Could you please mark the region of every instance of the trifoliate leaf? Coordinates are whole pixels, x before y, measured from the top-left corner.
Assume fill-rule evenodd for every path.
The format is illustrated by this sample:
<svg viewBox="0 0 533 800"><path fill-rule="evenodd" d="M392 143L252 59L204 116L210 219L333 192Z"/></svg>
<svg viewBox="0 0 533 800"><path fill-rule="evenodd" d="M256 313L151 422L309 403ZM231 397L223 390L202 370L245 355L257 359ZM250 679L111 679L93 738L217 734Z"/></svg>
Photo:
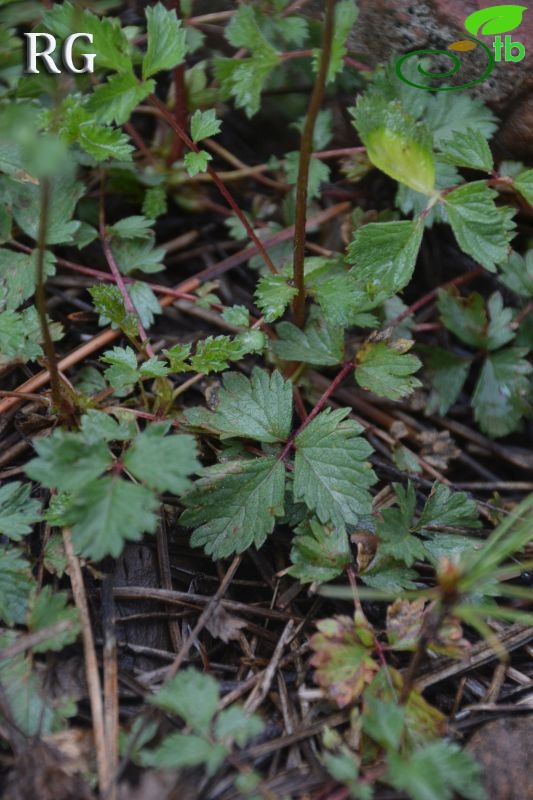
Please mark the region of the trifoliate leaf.
<svg viewBox="0 0 533 800"><path fill-rule="evenodd" d="M331 46L331 53L326 80L326 83L330 83L343 68L343 59L347 52L346 45L346 40L353 28L357 17L358 11L354 0L341 0L335 5L334 18L333 38ZM314 63L316 71L320 51L314 51Z"/></svg>
<svg viewBox="0 0 533 800"><path fill-rule="evenodd" d="M46 28L63 40L74 31L82 31L93 35L93 41L90 45L91 52L95 53L95 62L98 67L118 71L131 70L132 64L130 53L130 46L117 18L109 17L98 17L87 9L83 9L68 2L56 4L49 10L45 11L43 21ZM87 48L87 43L83 40L83 46Z"/></svg>
<svg viewBox="0 0 533 800"><path fill-rule="evenodd" d="M80 629L79 615L77 609L67 604L68 598L67 593L54 591L51 586L45 586L34 598L28 616L27 624L30 631L36 632L60 622L68 623L69 628L47 639L32 648L34 653L53 651L59 651L76 640Z"/></svg>
<svg viewBox="0 0 533 800"><path fill-rule="evenodd" d="M394 179L425 195L432 195L435 183L435 168L432 147L431 137L426 127L416 121L403 110L398 102L387 102L383 97L370 93L360 98L355 109L351 110L355 125L362 140L367 149L367 155L373 165Z"/></svg>
<svg viewBox="0 0 533 800"><path fill-rule="evenodd" d="M197 109L191 117L191 138L196 143L208 137L214 136L219 133L221 125L221 121L216 119L216 113L214 109L203 111Z"/></svg>
<svg viewBox="0 0 533 800"><path fill-rule="evenodd" d="M496 271L496 266L507 259L509 252L509 243L515 223L509 222L504 209L496 207L494 200L497 194L484 183L480 181L466 184L447 194L443 199L452 229L459 245L464 252L491 272Z"/></svg>
<svg viewBox="0 0 533 800"><path fill-rule="evenodd" d="M314 676L315 680L325 691L331 700L341 707L345 706L357 699L365 688L372 680L379 667L371 655L374 642L374 633L366 621L354 619L347 616L337 616L317 622L318 633L314 634L310 641L310 645L314 653L310 663L316 670Z"/></svg>
<svg viewBox="0 0 533 800"><path fill-rule="evenodd" d="M159 1L156 5L147 7L145 11L147 25L148 47L142 63L142 76L144 80L163 70L169 70L183 63L187 51L186 40L186 33L177 17L175 10L168 10Z"/></svg>
<svg viewBox="0 0 533 800"><path fill-rule="evenodd" d="M284 442L288 439L292 420L292 386L290 381L286 381L278 371L274 371L270 376L267 371L255 367L250 380L239 373L230 373L224 376L222 390L220 388L217 409L208 416L209 428L219 433L222 438L247 438L266 443Z"/></svg>
<svg viewBox="0 0 533 800"><path fill-rule="evenodd" d="M485 137L481 131L469 128L465 131L457 131L453 137L443 142L441 146L443 159L449 163L462 167L481 170L485 172L491 172L493 168L493 157Z"/></svg>
<svg viewBox="0 0 533 800"><path fill-rule="evenodd" d="M260 278L255 291L256 304L263 314L266 322L272 322L284 314L285 310L292 300L297 294L297 288L292 283L291 279L282 275L269 275Z"/></svg>
<svg viewBox="0 0 533 800"><path fill-rule="evenodd" d="M328 408L313 419L295 439L294 486L294 501L303 500L311 511L315 512L322 523L331 523L338 528L344 529L345 524L356 524L359 518L370 513L371 497L367 489L377 480L367 460L373 450L366 440L360 437L361 427L353 421L343 419L349 414L349 409L332 410Z"/></svg>
<svg viewBox="0 0 533 800"><path fill-rule="evenodd" d="M208 162L212 160L212 156L204 150L200 150L198 153L194 152L188 152L184 158L184 165L190 177L194 177L196 174L207 171Z"/></svg>
<svg viewBox="0 0 533 800"><path fill-rule="evenodd" d="M100 478L83 485L72 499L65 513L65 519L72 527L73 544L77 553L93 560L98 561L108 555L116 557L120 554L126 541L138 541L144 533L153 533L157 525L157 517L155 513L158 503L154 493L145 486L134 484L117 476Z"/></svg>
<svg viewBox="0 0 533 800"><path fill-rule="evenodd" d="M482 431L493 437L505 436L518 428L522 417L530 411L531 384L529 378L533 370L526 358L527 348L511 347L489 355L482 368L472 396L472 403L474 410L474 417Z"/></svg>
<svg viewBox="0 0 533 800"><path fill-rule="evenodd" d="M19 481L14 481L0 486L0 533L6 536L13 541L18 541L31 532L33 524L41 519L39 500L30 497L32 488L30 483L23 484Z"/></svg>
<svg viewBox="0 0 533 800"><path fill-rule="evenodd" d="M0 619L8 625L24 624L25 614L31 590L34 584L30 566L20 550L14 547L10 547L0 544L0 561L2 565L0 572Z"/></svg>
<svg viewBox="0 0 533 800"><path fill-rule="evenodd" d="M141 83L131 71L110 75L106 82L98 85L95 89L88 102L86 108L97 122L108 124L113 122L119 125L126 123L135 109L155 88L155 83L152 79Z"/></svg>
<svg viewBox="0 0 533 800"><path fill-rule="evenodd" d="M457 745L443 740L432 743L416 751L409 756L390 751L387 758L389 766L387 779L395 788L406 792L415 800L450 800L458 794L469 800L486 800L486 795L481 782L481 768L470 754L460 749Z"/></svg>
<svg viewBox="0 0 533 800"><path fill-rule="evenodd" d="M477 293L472 293L466 298L462 297L454 290L447 291L440 289L438 293L437 305L441 315L442 320L446 327L465 343L473 347L491 350L497 349L514 338L515 333L511 327L513 316L513 309L503 307L503 300L499 292L494 293L487 302L488 316L483 298Z"/></svg>
<svg viewBox="0 0 533 800"><path fill-rule="evenodd" d="M470 369L470 360L433 346L422 349L426 369L432 388L432 392L429 398L426 413L431 414L436 412L441 416L445 415L458 398L462 390Z"/></svg>
<svg viewBox="0 0 533 800"><path fill-rule="evenodd" d="M214 678L193 668L188 668L180 672L163 686L150 700L152 704L173 715L179 715L194 732L200 735L208 735L210 728L211 722L216 712L220 696L218 684Z"/></svg>
<svg viewBox="0 0 533 800"><path fill-rule="evenodd" d="M351 563L351 551L346 531L342 528L337 528L331 525L323 525L311 517L302 523L296 530L290 555L292 564L287 572L302 583L315 582L326 582L334 579Z"/></svg>
<svg viewBox="0 0 533 800"><path fill-rule="evenodd" d="M183 525L196 528L190 540L193 546L204 546L206 553L217 559L241 552L253 545L259 548L273 529L276 517L284 514L285 467L276 457L268 456L245 461L229 461L202 470L202 476L182 499L186 509L180 518Z"/></svg>
<svg viewBox="0 0 533 800"><path fill-rule="evenodd" d="M397 221L382 223L372 223L357 229L355 236L348 249L347 257L349 262L354 265L353 274L359 289L364 290L372 301L377 305L401 291L411 281L422 237L423 227L419 222Z"/></svg>
<svg viewBox="0 0 533 800"><path fill-rule="evenodd" d="M413 342L406 340L397 340L388 344L384 342L368 342L357 352L355 377L358 384L365 389L392 400L397 400L412 393L416 389L422 385L418 379L413 377L413 373L421 367L421 363L417 357L406 352L412 346Z"/></svg>
<svg viewBox="0 0 533 800"><path fill-rule="evenodd" d="M200 373L221 372L229 367L229 362L237 360L241 358L243 354L243 350L239 342L228 336L222 335L214 337L211 336L197 342L195 353L190 360L192 370Z"/></svg>
<svg viewBox="0 0 533 800"><path fill-rule="evenodd" d="M182 494L190 485L189 475L199 469L200 465L196 457L196 446L194 437L187 434L164 436L168 429L168 424L153 423L137 436L124 457L124 465L136 478L152 488L160 492L170 491L176 494Z"/></svg>
<svg viewBox="0 0 533 800"><path fill-rule="evenodd" d="M500 265L501 273L498 279L515 293L523 297L529 298L533 296L533 251L528 250L524 257L515 252L512 253L508 260Z"/></svg>
<svg viewBox="0 0 533 800"><path fill-rule="evenodd" d="M49 436L35 439L33 444L38 456L26 465L25 470L29 477L47 487L59 489L63 491L70 491L78 489L99 476L112 465L113 458L103 439L87 442L83 436L77 433L57 429Z"/></svg>
<svg viewBox="0 0 533 800"><path fill-rule="evenodd" d="M343 360L344 352L344 331L342 327L328 324L319 314L312 313L304 331L289 322L282 322L275 327L278 339L272 342L271 348L275 355L286 361L301 361L308 364L328 366L336 365Z"/></svg>
<svg viewBox="0 0 533 800"><path fill-rule="evenodd" d="M416 527L423 533L427 533L423 529L433 526L441 526L467 528L480 528L481 524L478 518L476 503L463 492L452 492L443 484L435 482L430 493Z"/></svg>

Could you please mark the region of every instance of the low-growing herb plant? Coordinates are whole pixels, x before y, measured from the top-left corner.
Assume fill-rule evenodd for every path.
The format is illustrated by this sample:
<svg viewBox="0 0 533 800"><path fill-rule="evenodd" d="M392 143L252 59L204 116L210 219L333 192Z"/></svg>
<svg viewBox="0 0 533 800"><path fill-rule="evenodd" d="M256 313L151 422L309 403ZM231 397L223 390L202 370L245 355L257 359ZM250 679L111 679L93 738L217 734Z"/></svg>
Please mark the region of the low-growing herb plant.
<svg viewBox="0 0 533 800"><path fill-rule="evenodd" d="M20 404L33 404L35 420L6 438L0 489L0 735L17 759L34 736L55 747L54 736L80 728L79 700L89 696L97 765L73 768L87 791L114 798L126 763L142 770L200 770L199 797L219 797L216 780L249 798L290 796L269 787L269 739L275 739L262 706L295 630L287 627L273 656L249 683L248 701L209 674L209 657L198 637L212 620L238 566L248 554L265 574L292 581L287 596L327 597L299 622L298 687L321 695L312 726L325 786L343 786L334 797L370 798L386 786L417 800L484 797L479 766L454 738L437 698L425 695L416 682L426 655L465 659L477 637L504 655L494 621L531 625L518 575L526 571L532 502L466 493L422 447L416 433L451 415L451 429L487 453L502 455L506 436L524 433L531 413L531 252L521 211L533 205L533 171L522 163L496 160L489 144L498 124L491 111L467 93L419 91L398 80L389 64L370 72L350 50L349 35L358 20L354 0L325 0L322 17L305 16L290 0L247 1L200 15L193 2L155 3L132 17L118 2L1 3L5 24L0 40L0 368L5 382L0 401L7 427ZM94 642L88 603L88 583L110 594L106 576L127 545L159 531L172 508L172 526L187 533L192 555L200 548L227 573L154 692L139 683L146 700L133 724L121 717L119 762L115 644L108 625ZM76 30L93 35L94 74L24 74L22 32L32 29L61 38ZM70 653L81 638L89 687L78 695L48 691L42 666ZM266 138L269 125L287 129L286 140L255 167L244 163L231 120L252 126L258 114ZM173 252L202 241L204 214L226 214L225 243L190 252L175 270ZM332 111L339 96L349 97L349 141L340 148ZM446 271L435 276L430 251L444 241ZM238 618L214 636L227 643L242 636ZM336 236L318 243L313 234L341 218ZM513 440L508 460L516 469L525 463L523 448ZM96 656L104 636L104 708ZM198 646L204 670L184 665ZM496 484L489 467L473 463L478 474ZM222 278L245 266L235 284ZM172 582L161 600L172 603ZM291 93L305 79L312 88Z"/></svg>

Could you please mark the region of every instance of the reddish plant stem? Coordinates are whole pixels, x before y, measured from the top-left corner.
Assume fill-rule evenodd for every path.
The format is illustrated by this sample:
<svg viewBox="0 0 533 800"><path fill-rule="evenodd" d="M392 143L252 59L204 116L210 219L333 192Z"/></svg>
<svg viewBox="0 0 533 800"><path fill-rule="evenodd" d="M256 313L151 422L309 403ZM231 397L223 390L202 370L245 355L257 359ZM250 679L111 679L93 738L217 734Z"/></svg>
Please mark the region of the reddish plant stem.
<svg viewBox="0 0 533 800"><path fill-rule="evenodd" d="M157 163L155 158L151 151L144 141L142 137L135 128L132 123L128 121L124 125L124 129L128 134L135 144L140 152L145 156L145 158L153 164Z"/></svg>
<svg viewBox="0 0 533 800"><path fill-rule="evenodd" d="M182 63L173 69L174 91L174 117L177 125L184 129L187 127L187 94L185 82L185 63ZM180 137L175 135L171 147L167 163L169 166L183 157L183 143ZM166 7L170 10L174 9L178 18L182 18L181 0L169 0Z"/></svg>
<svg viewBox="0 0 533 800"><path fill-rule="evenodd" d="M134 316L137 322L137 329L147 355L151 357L155 355L136 309L127 290L126 284L114 257L106 231L105 218L105 205L104 186L102 181L100 189L99 228L100 238L103 250L115 283L120 292L123 299L125 308L128 313Z"/></svg>
<svg viewBox="0 0 533 800"><path fill-rule="evenodd" d="M236 215L264 260L270 272L277 275L277 270L272 261L266 249L261 241L258 237L233 197L214 169L208 164L207 171L222 195ZM149 97L149 102L159 110L167 122L177 134L185 145L191 150L196 153L200 153L200 148L190 138L182 127L177 123L175 119L162 102L153 93Z"/></svg>
<svg viewBox="0 0 533 800"><path fill-rule="evenodd" d="M279 457L281 461L286 458L294 444L296 438L310 423L319 413L323 408L330 397L335 391L339 385L354 367L353 359L346 361L342 368L319 399L311 411L287 442Z"/></svg>
<svg viewBox="0 0 533 800"><path fill-rule="evenodd" d="M477 267L469 272L459 276L449 281L444 283L427 293L418 300L409 306L399 315L390 322L386 327L395 327L408 317L435 299L437 296L439 289L445 289L451 286L459 286L470 282L481 275L485 270L481 267Z"/></svg>
<svg viewBox="0 0 533 800"><path fill-rule="evenodd" d="M318 72L311 96L301 140L295 203L295 232L293 258L293 278L297 291L293 306L296 325L301 328L305 322L305 290L304 269L305 247L305 231L307 210L308 182L310 164L313 145L313 136L316 120L323 100L328 69L330 61L333 33L334 13L335 4L334 0L326 0L325 21L323 37L323 44L321 52Z"/></svg>

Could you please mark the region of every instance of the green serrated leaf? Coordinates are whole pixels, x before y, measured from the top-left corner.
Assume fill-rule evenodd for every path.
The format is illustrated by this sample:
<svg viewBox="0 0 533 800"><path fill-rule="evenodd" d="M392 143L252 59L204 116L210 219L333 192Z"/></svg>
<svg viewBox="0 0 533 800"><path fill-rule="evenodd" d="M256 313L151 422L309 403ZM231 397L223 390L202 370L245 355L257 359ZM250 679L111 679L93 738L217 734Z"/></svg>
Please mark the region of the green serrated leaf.
<svg viewBox="0 0 533 800"><path fill-rule="evenodd" d="M434 347L422 348L426 370L433 390L429 398L426 411L428 415L436 412L441 416L445 415L458 398L462 390L469 372L471 364L470 360L445 350Z"/></svg>
<svg viewBox="0 0 533 800"><path fill-rule="evenodd" d="M466 131L456 131L454 137L444 141L441 146L444 161L462 167L481 170L487 172L491 172L494 166L492 154L486 139L482 132L468 127Z"/></svg>
<svg viewBox="0 0 533 800"><path fill-rule="evenodd" d="M133 338L137 335L137 321L135 317L126 311L123 298L117 286L110 284L101 283L87 289L92 297L94 308L100 316L99 321L99 325L106 325L111 324L124 332L128 337Z"/></svg>
<svg viewBox="0 0 533 800"><path fill-rule="evenodd" d="M416 389L422 385L418 379L413 377L413 373L421 367L421 363L417 357L406 352L414 343L406 340L397 340L390 344L383 342L369 342L357 353L355 378L360 387L392 400L397 400L412 393Z"/></svg>
<svg viewBox="0 0 533 800"><path fill-rule="evenodd" d="M216 113L214 109L203 111L197 109L191 117L191 138L196 143L208 137L214 136L219 133L221 126L221 121L216 119Z"/></svg>
<svg viewBox="0 0 533 800"><path fill-rule="evenodd" d="M217 682L212 676L202 673L191 667L180 672L163 686L150 700L152 704L174 715L179 715L194 732L200 735L208 735L210 728L211 722L216 712L219 699L219 688Z"/></svg>
<svg viewBox="0 0 533 800"><path fill-rule="evenodd" d="M309 166L307 198L309 202L320 195L321 184L328 180L330 173L328 165L318 159L312 159ZM292 185L296 185L298 177L300 152L296 151L287 153L285 159L285 167L287 182Z"/></svg>
<svg viewBox="0 0 533 800"><path fill-rule="evenodd" d="M25 470L29 477L47 487L59 489L63 491L70 491L78 489L99 476L112 465L112 456L103 440L87 442L84 437L77 433L56 429L50 436L35 439L33 444L38 456L26 465Z"/></svg>
<svg viewBox="0 0 533 800"><path fill-rule="evenodd" d="M32 296L35 290L36 260L36 250L30 254L15 252L6 248L0 248L0 310L15 310L26 300ZM46 250L44 262L44 273L46 277L55 274L55 257Z"/></svg>
<svg viewBox="0 0 533 800"><path fill-rule="evenodd" d="M155 513L158 503L154 493L145 486L134 484L116 476L110 477L106 476L87 483L80 487L65 512L65 521L72 526L73 544L77 553L93 560L98 561L108 555L116 557L120 554L126 541L138 541L144 533L153 533L157 525L157 517Z"/></svg>
<svg viewBox="0 0 533 800"><path fill-rule="evenodd" d="M158 748L152 751L143 750L141 756L141 765L150 766L156 769L177 769L202 765L208 775L214 774L224 761L227 755L227 750L220 745L211 743L204 738L191 734L174 733L166 737Z"/></svg>
<svg viewBox="0 0 533 800"><path fill-rule="evenodd" d="M147 7L145 11L147 22L147 29L148 43L147 50L142 63L142 76L144 80L163 70L169 70L183 63L187 52L186 33L177 17L175 10L168 10L159 1L156 5Z"/></svg>
<svg viewBox="0 0 533 800"><path fill-rule="evenodd" d="M482 368L472 396L472 405L474 409L474 418L484 432L493 437L505 436L518 428L522 417L530 411L531 386L529 377L533 370L526 358L527 348L511 347L489 355Z"/></svg>
<svg viewBox="0 0 533 800"><path fill-rule="evenodd" d="M451 800L457 793L469 800L486 800L486 795L481 782L481 768L470 754L461 750L456 744L444 741L437 741L419 749L407 757L392 751L388 753L388 769L387 779L397 789L407 791L412 800Z"/></svg>
<svg viewBox="0 0 533 800"><path fill-rule="evenodd" d="M176 494L180 494L190 487L189 475L201 468L196 456L196 446L194 437L189 435L177 435L165 436L169 426L165 423L154 423L147 426L145 430L136 437L124 458L124 464L127 470L140 480L150 487L160 492L170 491Z"/></svg>
<svg viewBox="0 0 533 800"><path fill-rule="evenodd" d="M223 743L227 746L234 742L240 747L244 747L248 741L262 733L264 729L264 724L260 717L248 713L242 708L237 705L234 705L221 711L216 720L214 728L214 734L217 740Z"/></svg>
<svg viewBox="0 0 533 800"><path fill-rule="evenodd" d="M484 183L480 181L466 184L447 194L443 199L452 229L459 245L464 252L491 272L496 271L496 265L505 261L509 254L509 243L513 233L514 223L508 221L504 209L496 207L494 200L497 194Z"/></svg>
<svg viewBox="0 0 533 800"><path fill-rule="evenodd" d="M30 631L36 632L60 622L68 623L68 629L56 634L33 646L32 651L36 653L61 650L76 640L81 627L78 612L76 608L68 605L68 596L66 592L54 591L51 586L45 586L34 598L28 616L27 624Z"/></svg>
<svg viewBox="0 0 533 800"><path fill-rule="evenodd" d="M416 499L414 489L410 483L406 489L397 483L393 485L399 507L386 508L381 511L381 520L377 526L377 533L379 537L379 550L382 555L394 558L409 567L417 560L424 560L425 556L424 542L411 533L412 521L416 505Z"/></svg>
<svg viewBox="0 0 533 800"><path fill-rule="evenodd" d="M433 195L435 180L435 169L431 138L425 126L418 123L404 110L398 102L388 102L377 94L369 93L360 98L355 109L351 110L355 125L363 142L367 149L367 154L372 164L394 179L425 195Z"/></svg>
<svg viewBox="0 0 533 800"><path fill-rule="evenodd" d="M130 46L117 18L108 17L100 18L88 10L68 2L53 5L51 10L45 11L43 18L44 26L63 40L74 31L82 31L93 35L93 40L90 51L95 53L95 63L100 68L110 69L118 71L131 70L132 64L130 54ZM87 42L82 43L87 48Z"/></svg>
<svg viewBox="0 0 533 800"><path fill-rule="evenodd" d="M334 14L334 32L331 47L331 52L326 79L326 83L333 81L338 72L342 71L343 65L343 59L347 52L346 43L347 38L353 29L358 14L358 10L354 0L340 0L336 4ZM316 70L320 51L314 51L314 65Z"/></svg>
<svg viewBox="0 0 533 800"><path fill-rule="evenodd" d="M430 493L418 522L417 529L422 530L430 526L441 526L467 528L480 528L481 524L478 518L476 503L463 492L452 492L443 484L435 482Z"/></svg>
<svg viewBox="0 0 533 800"><path fill-rule="evenodd" d="M130 346L123 348L115 346L113 350L105 351L101 359L102 362L110 365L104 372L106 378L115 389L122 389L134 385L139 377L139 372L137 364L137 359L134 351Z"/></svg>
<svg viewBox="0 0 533 800"><path fill-rule="evenodd" d="M447 291L440 289L438 293L437 305L445 326L464 342L472 347L492 350L497 349L514 338L515 332L511 326L513 315L512 309L503 307L503 300L501 295L497 292L490 296L487 302L488 316L483 298L477 293L472 293L466 298L461 297L456 291L451 290Z"/></svg>
<svg viewBox="0 0 533 800"><path fill-rule="evenodd" d="M0 618L8 625L24 624L27 605L29 600L30 594L35 582L32 576L30 565L22 553L18 548L0 544L0 561L2 565L0 572Z"/></svg>
<svg viewBox="0 0 533 800"><path fill-rule="evenodd" d="M295 438L294 487L294 501L304 501L310 510L314 512L322 523L330 523L343 530L346 524L356 524L360 517L370 513L371 499L368 489L376 480L367 458L373 450L367 441L359 436L362 429L353 421L343 419L350 413L348 409L333 410L328 408L313 419Z"/></svg>
<svg viewBox="0 0 533 800"><path fill-rule="evenodd" d="M504 262L500 265L501 273L498 279L515 293L523 297L530 298L533 296L533 251L529 250L523 257L514 251L508 261Z"/></svg>
<svg viewBox="0 0 533 800"><path fill-rule="evenodd" d="M347 253L348 261L354 265L353 274L358 288L366 292L376 306L401 291L411 281L423 233L423 226L418 222L401 221L397 222L372 223L357 229L354 239L350 245Z"/></svg>
<svg viewBox="0 0 533 800"><path fill-rule="evenodd" d="M288 277L281 275L269 275L260 278L255 292L256 304L263 314L266 322L272 322L282 316L288 306L297 293L296 287L292 285Z"/></svg>
<svg viewBox="0 0 533 800"><path fill-rule="evenodd" d="M230 461L202 470L202 476L182 499L186 509L180 518L183 525L195 528L190 541L193 546L204 546L206 553L217 559L241 552L251 546L260 547L273 529L276 518L284 514L284 499L285 467L276 457L268 456L245 461Z"/></svg>
<svg viewBox="0 0 533 800"><path fill-rule="evenodd" d="M302 583L315 582L326 582L332 580L340 574L351 562L351 551L346 531L342 528L322 524L312 518L305 521L296 529L290 556L292 565L287 572Z"/></svg>
<svg viewBox="0 0 533 800"><path fill-rule="evenodd" d="M152 79L141 83L131 71L110 75L106 82L97 86L90 98L86 108L94 117L96 121L107 124L113 122L119 125L126 123L135 109L155 89L155 83Z"/></svg>
<svg viewBox="0 0 533 800"><path fill-rule="evenodd" d="M184 158L184 165L190 177L194 177L196 174L206 172L208 166L208 162L212 160L212 156L204 150L200 150L199 152L188 152Z"/></svg>
<svg viewBox="0 0 533 800"><path fill-rule="evenodd" d="M344 331L342 327L329 324L315 312L310 315L310 320L303 331L291 323L283 322L275 326L278 339L272 342L271 347L276 356L287 361L299 361L315 365L332 366L342 362L344 355Z"/></svg>
<svg viewBox="0 0 533 800"><path fill-rule="evenodd" d="M211 336L197 343L195 352L190 361L192 370L200 373L221 372L229 367L229 362L237 360L241 358L243 354L242 348L239 342L228 336L222 335L215 337Z"/></svg>
<svg viewBox="0 0 533 800"><path fill-rule="evenodd" d="M31 532L33 524L41 519L41 509L39 501L31 497L32 487L30 483L23 484L19 481L14 481L0 486L0 533L6 536L13 541L19 541L27 534Z"/></svg>
<svg viewBox="0 0 533 800"><path fill-rule="evenodd" d="M255 367L250 379L238 373L230 373L224 376L222 388L219 393L217 409L209 415L208 422L210 429L218 432L223 439L233 437L251 439L266 443L284 442L288 438L292 420L292 386L290 382L283 379L282 374L275 370L270 376L266 371Z"/></svg>

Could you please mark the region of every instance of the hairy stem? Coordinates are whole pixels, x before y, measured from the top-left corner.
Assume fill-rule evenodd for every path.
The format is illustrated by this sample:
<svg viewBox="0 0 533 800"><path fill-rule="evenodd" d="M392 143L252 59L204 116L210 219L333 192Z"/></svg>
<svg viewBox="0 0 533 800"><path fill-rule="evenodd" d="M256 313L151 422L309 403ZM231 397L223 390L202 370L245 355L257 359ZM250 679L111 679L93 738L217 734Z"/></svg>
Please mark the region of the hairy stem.
<svg viewBox="0 0 533 800"><path fill-rule="evenodd" d="M320 58L318 73L311 97L302 135L301 142L296 192L295 231L293 261L293 279L298 292L294 301L294 310L295 322L299 327L303 327L305 320L305 292L304 269L306 217L307 211L308 181L311 156L313 148L313 135L316 121L324 96L327 73L330 61L333 33L334 11L335 4L334 0L326 0L325 24L323 38L323 45Z"/></svg>

